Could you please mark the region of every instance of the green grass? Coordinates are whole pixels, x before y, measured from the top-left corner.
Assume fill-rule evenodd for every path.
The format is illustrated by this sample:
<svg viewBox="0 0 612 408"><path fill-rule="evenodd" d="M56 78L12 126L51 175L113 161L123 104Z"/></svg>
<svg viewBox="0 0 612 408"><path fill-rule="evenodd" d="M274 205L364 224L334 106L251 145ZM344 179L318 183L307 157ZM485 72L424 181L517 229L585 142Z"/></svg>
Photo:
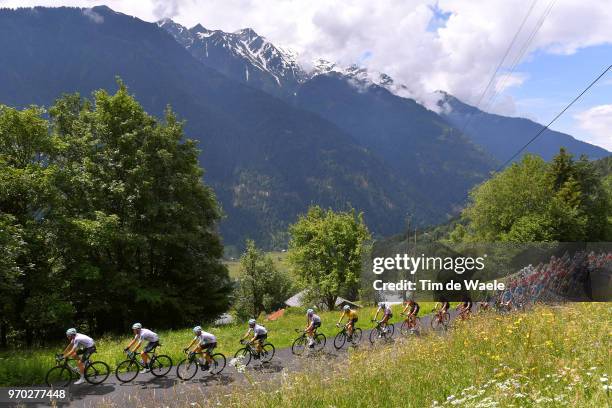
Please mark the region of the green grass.
<svg viewBox="0 0 612 408"><path fill-rule="evenodd" d="M203 400L200 395L187 395L183 400L198 401L199 406L272 407L439 407L443 406L474 407L602 407L611 405L612 350L612 308L607 303L566 305L562 307L537 307L531 311L501 316L492 312L477 316L465 322L459 322L449 336L424 336L396 342L390 346L372 350L362 349L350 354L348 361L331 362L321 359L317 366L288 375L281 383L267 387L244 387L234 392L228 392L212 401Z"/></svg>
<svg viewBox="0 0 612 408"><path fill-rule="evenodd" d="M58 342L57 347L49 347L41 349L4 351L0 352L0 386L43 384L46 373L54 364L53 356L62 350L66 345ZM269 330L269 341L274 344L276 348L290 347L297 335L294 330L306 326L305 309L289 309L281 319L271 322L260 320ZM106 362L113 368L126 358L122 351L130 340L130 332L123 336L105 336L95 339L98 352L94 356L93 360L101 360ZM218 351L223 353L228 357L232 356L241 347L237 340L246 332L247 324L234 324L220 327L204 326L204 330L211 332L217 336L219 345ZM157 353L170 355L175 363L184 357L182 350L191 340L193 335L190 328L176 331L159 331L162 346ZM339 331L335 326L339 316L339 311L321 313L323 324L320 330L330 339ZM373 325L368 321L376 309L370 307L360 309L358 327L367 328ZM421 303L423 313L427 313L433 308L433 303ZM399 306L394 306L395 315L393 321L399 321Z"/></svg>
<svg viewBox="0 0 612 408"><path fill-rule="evenodd" d="M287 252L276 251L272 251L267 253L272 259L275 265L278 270L283 271L290 272L290 267L287 260ZM240 263L239 258L235 260L224 260L224 264L228 267L229 274L232 279L238 279L240 272Z"/></svg>

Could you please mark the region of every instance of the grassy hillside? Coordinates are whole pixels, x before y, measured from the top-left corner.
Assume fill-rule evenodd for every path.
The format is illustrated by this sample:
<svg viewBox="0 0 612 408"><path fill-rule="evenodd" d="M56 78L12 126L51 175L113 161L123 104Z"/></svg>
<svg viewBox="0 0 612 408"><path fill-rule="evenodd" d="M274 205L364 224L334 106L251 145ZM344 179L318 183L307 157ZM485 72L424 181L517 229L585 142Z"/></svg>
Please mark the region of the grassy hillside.
<svg viewBox="0 0 612 408"><path fill-rule="evenodd" d="M287 259L287 252L275 251L271 251L267 253L272 259L276 268L281 271L289 272L290 268ZM233 260L224 260L224 264L227 266L231 278L236 280L239 276L240 268L240 262L238 258L234 258Z"/></svg>
<svg viewBox="0 0 612 408"><path fill-rule="evenodd" d="M460 325L447 337L424 336L375 350L364 350L353 353L349 360L331 364L321 362L317 368L289 375L275 391L258 388L229 393L217 403L222 406L261 407L436 407L440 406L489 407L531 406L546 407L568 406L593 407L610 406L610 378L612 374L612 360L610 356L612 335L609 324L612 318L612 309L608 303L570 305L561 307L538 307L531 311L503 316L494 314L482 315ZM208 401L202 401L201 406L209 406Z"/></svg>
<svg viewBox="0 0 612 408"><path fill-rule="evenodd" d="M31 350L23 349L0 352L0 386L40 384L44 383L45 374L54 364L54 354L60 352L66 344L58 342L57 346ZM268 340L278 348L290 347L297 335L294 330L305 327L305 309L288 309L286 314L275 322L260 321L268 328L270 334ZM101 360L106 362L113 368L126 357L121 351L129 343L131 331L123 336L107 336L95 339L98 351L95 355L94 360ZM235 324L220 327L204 326L204 330L215 334L218 339L218 351L224 353L229 359L241 347L238 342L239 338L243 335L247 328L246 324ZM191 340L193 336L190 328L177 331L159 331L162 346L158 353L170 355L175 363L184 357L182 350ZM338 331L335 325L339 316L338 311L319 313L323 321L321 332L325 334L330 342ZM376 309L369 307L361 309L359 313L361 318L358 327L371 327L369 320ZM432 303L421 303L422 311L428 313L433 307ZM396 316L392 321L398 321L400 306L394 306Z"/></svg>

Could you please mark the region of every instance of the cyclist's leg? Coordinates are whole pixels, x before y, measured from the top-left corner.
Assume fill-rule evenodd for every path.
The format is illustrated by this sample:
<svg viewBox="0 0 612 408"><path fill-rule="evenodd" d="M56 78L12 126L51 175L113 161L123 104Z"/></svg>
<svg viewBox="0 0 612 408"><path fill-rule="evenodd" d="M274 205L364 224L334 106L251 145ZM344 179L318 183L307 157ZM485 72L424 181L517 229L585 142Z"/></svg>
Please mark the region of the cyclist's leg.
<svg viewBox="0 0 612 408"><path fill-rule="evenodd" d="M150 358L148 354L149 353L153 351L157 346L159 342L148 342L143 351L141 354L142 359L146 367L147 366L148 366Z"/></svg>
<svg viewBox="0 0 612 408"><path fill-rule="evenodd" d="M80 375L84 375L85 369L84 360L82 360L81 356L84 356L85 352L85 350L77 350L77 351L70 354L69 357L75 360L76 360L77 365L80 373L82 374Z"/></svg>
<svg viewBox="0 0 612 408"><path fill-rule="evenodd" d="M216 343L211 343L211 344L204 346L204 356L208 364L212 363L213 361L212 356L211 358L212 350L216 347Z"/></svg>
<svg viewBox="0 0 612 408"><path fill-rule="evenodd" d="M197 359L199 364L203 365L205 364L203 348L202 344L198 344L194 349L193 352L196 353Z"/></svg>
<svg viewBox="0 0 612 408"><path fill-rule="evenodd" d="M265 340L267 337L267 335L261 335L263 336L258 336L256 340L256 350L259 354L260 353L263 351L263 344Z"/></svg>

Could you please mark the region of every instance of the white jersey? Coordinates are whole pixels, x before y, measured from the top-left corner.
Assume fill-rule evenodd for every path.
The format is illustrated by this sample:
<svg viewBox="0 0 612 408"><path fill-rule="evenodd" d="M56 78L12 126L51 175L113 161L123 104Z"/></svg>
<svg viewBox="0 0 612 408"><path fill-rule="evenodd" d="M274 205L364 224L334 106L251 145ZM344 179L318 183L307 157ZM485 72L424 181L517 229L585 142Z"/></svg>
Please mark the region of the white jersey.
<svg viewBox="0 0 612 408"><path fill-rule="evenodd" d="M321 323L321 318L317 314L313 314L311 318L311 321L315 323Z"/></svg>
<svg viewBox="0 0 612 408"><path fill-rule="evenodd" d="M79 348L86 348L93 347L95 343L93 339L90 337L80 333L77 333L71 343L73 346L77 346Z"/></svg>
<svg viewBox="0 0 612 408"><path fill-rule="evenodd" d="M140 334L137 334L135 338L137 339L144 340L150 342L155 342L159 341L159 338L157 334L150 330L143 328L140 330Z"/></svg>
<svg viewBox="0 0 612 408"><path fill-rule="evenodd" d="M254 334L257 335L263 335L267 334L267 329L264 327L260 325L256 324L252 329Z"/></svg>
<svg viewBox="0 0 612 408"><path fill-rule="evenodd" d="M383 307L378 309L383 311L383 315L390 315L392 314L392 310L390 306L386 305Z"/></svg>
<svg viewBox="0 0 612 408"><path fill-rule="evenodd" d="M217 338L213 334L203 331L202 331L200 335L196 335L194 339L194 340L198 340L202 345L208 344L215 343L217 342Z"/></svg>

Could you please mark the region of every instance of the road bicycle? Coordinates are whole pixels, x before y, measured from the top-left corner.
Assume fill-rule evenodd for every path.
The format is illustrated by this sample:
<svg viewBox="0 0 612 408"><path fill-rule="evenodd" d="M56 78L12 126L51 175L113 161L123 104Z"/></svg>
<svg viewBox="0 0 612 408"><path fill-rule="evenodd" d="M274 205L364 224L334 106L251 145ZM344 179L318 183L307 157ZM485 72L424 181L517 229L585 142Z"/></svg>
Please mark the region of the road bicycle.
<svg viewBox="0 0 612 408"><path fill-rule="evenodd" d="M153 376L158 377L162 377L168 374L172 367L172 359L166 355L157 355L154 349L147 353L152 354L147 367L142 360L137 357L143 353L125 350L128 359L120 363L117 367L115 371L116 378L122 383L126 383L134 380L142 369L148 368Z"/></svg>
<svg viewBox="0 0 612 408"><path fill-rule="evenodd" d="M342 326L342 330L335 335L334 342L334 346L336 350L342 349L347 342L353 346L357 346L360 342L362 337L362 330L354 326L352 335L349 336L347 326L346 324ZM339 327L341 325L336 325Z"/></svg>
<svg viewBox="0 0 612 408"><path fill-rule="evenodd" d="M445 311L439 310L434 315L431 320L430 324L432 329L434 330L438 330L442 329L447 330L449 326L450 320L450 315L449 313Z"/></svg>
<svg viewBox="0 0 612 408"><path fill-rule="evenodd" d="M262 351L258 352L256 348L252 342L244 340L241 340L240 343L246 346L242 348L235 353L234 358L239 358L242 360L242 364L246 366L250 363L251 359L259 359L261 363L268 363L273 357L275 353L275 348L273 344L269 343L264 343L262 346Z"/></svg>
<svg viewBox="0 0 612 408"><path fill-rule="evenodd" d="M205 365L199 361L198 355L204 355L203 351L199 352L191 351L184 351L187 355L187 357L179 362L176 369L177 376L183 380L189 380L194 377L199 369L212 375L217 375L222 372L226 365L226 357L221 353L215 353L209 356L213 361L209 363L210 367L205 369Z"/></svg>
<svg viewBox="0 0 612 408"><path fill-rule="evenodd" d="M402 313L400 314L406 316L406 319L402 323L400 327L400 333L405 336L411 334L420 334L421 326L420 318Z"/></svg>
<svg viewBox="0 0 612 408"><path fill-rule="evenodd" d="M324 334L320 333L315 333L312 339L313 341L312 347L310 344L310 339L307 334L305 330L296 329L295 331L302 334L297 338L294 341L291 348L293 354L299 356L303 354L306 348L309 348L316 352L323 350L326 344L326 338Z"/></svg>
<svg viewBox="0 0 612 408"><path fill-rule="evenodd" d="M389 340L393 337L394 331L394 324L388 323L383 327L381 326L381 322L373 319L372 322L376 323L375 327L370 331L369 339L371 344L375 344L376 340L380 341Z"/></svg>
<svg viewBox="0 0 612 408"><path fill-rule="evenodd" d="M73 379L79 378L81 374L76 364L76 360L68 358L64 358L62 354L57 354L55 357L56 365L47 372L45 380L46 384L50 387L54 386L67 387ZM97 385L103 383L108 377L110 373L110 369L108 365L101 361L96 361L92 362L88 359L84 362L85 366L84 378L87 382L93 385Z"/></svg>

